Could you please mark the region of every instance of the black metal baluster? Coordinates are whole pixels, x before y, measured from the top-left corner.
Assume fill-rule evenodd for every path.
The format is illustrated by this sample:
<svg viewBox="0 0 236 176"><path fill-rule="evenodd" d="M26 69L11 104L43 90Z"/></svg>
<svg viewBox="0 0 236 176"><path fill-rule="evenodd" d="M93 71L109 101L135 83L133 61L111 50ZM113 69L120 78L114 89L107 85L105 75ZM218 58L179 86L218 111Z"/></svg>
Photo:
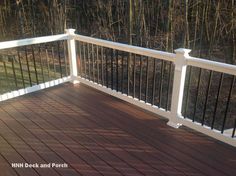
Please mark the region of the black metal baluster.
<svg viewBox="0 0 236 176"><path fill-rule="evenodd" d="M87 72L86 67L87 69L86 62L86 56L85 51L86 53L85 49L85 45L82 41L81 43L81 60L83 60L83 71L84 69L83 73L84 73L83 77L86 78L86 74ZM82 78L82 75L81 76Z"/></svg>
<svg viewBox="0 0 236 176"><path fill-rule="evenodd" d="M50 66L48 54L48 50L47 47L45 47L46 57L47 70L48 74L48 78L50 81ZM56 73L56 68L55 71ZM54 59L53 58L53 60L54 60ZM56 78L56 77L55 76L55 78Z"/></svg>
<svg viewBox="0 0 236 176"><path fill-rule="evenodd" d="M79 58L79 68L78 75L82 76L83 72L82 69L82 60L81 47L81 42L78 42Z"/></svg>
<svg viewBox="0 0 236 176"><path fill-rule="evenodd" d="M54 52L54 48L52 47L51 51L53 64L54 74L55 79L56 77L56 70L55 59ZM46 49L46 53L49 53L47 51Z"/></svg>
<svg viewBox="0 0 236 176"><path fill-rule="evenodd" d="M111 51L110 58L111 56L110 60L111 64L111 88L113 91L113 49L109 50Z"/></svg>
<svg viewBox="0 0 236 176"><path fill-rule="evenodd" d="M95 62L94 64L95 61L94 56L95 58L94 53L94 46L92 43L91 45L92 59L92 72L93 78L93 82L95 82Z"/></svg>
<svg viewBox="0 0 236 176"><path fill-rule="evenodd" d="M44 75L44 71L42 61L41 48L40 44L39 46L39 55L40 63L41 73L43 81L44 82L45 82Z"/></svg>
<svg viewBox="0 0 236 176"><path fill-rule="evenodd" d="M214 108L213 119L212 118L211 129L215 128L214 127L214 126L216 115L217 108L218 106L219 98L222 86L223 78L224 74L222 73L221 72L220 80L218 88L217 96Z"/></svg>
<svg viewBox="0 0 236 176"><path fill-rule="evenodd" d="M171 76L172 62L169 62L169 69L168 78L167 91L167 97L166 106L166 110L168 110L169 106L168 108L169 104L169 92L171 91L170 88Z"/></svg>
<svg viewBox="0 0 236 176"><path fill-rule="evenodd" d="M127 57L127 96L129 96L130 88L130 70L129 65L130 67L130 61L131 55L129 52L129 55Z"/></svg>
<svg viewBox="0 0 236 176"><path fill-rule="evenodd" d="M119 59L118 61L119 57L118 59L119 55L118 50L116 50L116 90L118 93L119 89Z"/></svg>
<svg viewBox="0 0 236 176"><path fill-rule="evenodd" d="M39 84L38 75L36 63L34 50L32 45L31 44L31 49L32 53L33 61L34 68L36 79L37 84Z"/></svg>
<svg viewBox="0 0 236 176"><path fill-rule="evenodd" d="M87 67L86 54L85 43L81 44L83 45L83 52L84 66L85 74L85 78L87 78Z"/></svg>
<svg viewBox="0 0 236 176"><path fill-rule="evenodd" d="M105 55L106 69L106 86L108 89L108 83L109 85L108 80L109 82L108 77L108 54L107 53L108 49L106 47L105 51Z"/></svg>
<svg viewBox="0 0 236 176"><path fill-rule="evenodd" d="M7 89L8 87L10 91L11 89L11 88L8 75L7 70L6 64L4 60L3 62L4 70L7 84ZM8 89L7 90L8 92Z"/></svg>
<svg viewBox="0 0 236 176"><path fill-rule="evenodd" d="M89 76L89 80L91 80L91 65L90 58L91 60L90 55L90 49L89 51L90 47L90 44L87 43L87 50L88 62Z"/></svg>
<svg viewBox="0 0 236 176"><path fill-rule="evenodd" d="M136 54L134 54L133 59L133 97L135 98L136 84Z"/></svg>
<svg viewBox="0 0 236 176"><path fill-rule="evenodd" d="M31 87L32 85L32 83L30 70L28 58L27 49L25 46L25 53L27 68L28 74L30 85Z"/></svg>
<svg viewBox="0 0 236 176"><path fill-rule="evenodd" d="M64 49L63 47L64 58L64 62L65 72L67 73L65 73L67 77L69 75L68 71L68 67L66 66L68 66L67 61L68 60L67 57L68 52L67 51L67 47L65 46L67 46L65 41L64 40L63 45ZM80 61L81 63L81 58ZM80 69L79 71L81 71Z"/></svg>
<svg viewBox="0 0 236 176"><path fill-rule="evenodd" d="M61 79L63 77L62 66L61 60L60 49L60 44L61 43L57 42L57 46L58 56L59 66Z"/></svg>
<svg viewBox="0 0 236 176"><path fill-rule="evenodd" d="M163 59L161 62L161 75L159 87L159 107L161 107L162 99L162 92L163 82L164 70L165 64Z"/></svg>
<svg viewBox="0 0 236 176"><path fill-rule="evenodd" d="M20 55L19 50L17 50L17 52L19 63L21 75L22 82L24 89L25 87L25 83L23 71L22 66Z"/></svg>
<svg viewBox="0 0 236 176"><path fill-rule="evenodd" d="M196 114L198 100L199 95L198 97L199 94L200 86L202 71L201 67L200 69L198 77L197 89L196 98L196 99L194 103L194 109L192 122L193 121L194 123Z"/></svg>
<svg viewBox="0 0 236 176"><path fill-rule="evenodd" d="M235 118L234 125L232 134L232 138L234 138L236 129L236 120Z"/></svg>
<svg viewBox="0 0 236 176"><path fill-rule="evenodd" d="M4 85L5 79L4 81L4 76L1 76L0 79L0 96L3 92L4 94ZM0 75L2 71L3 70L1 65L1 61L0 64Z"/></svg>
<svg viewBox="0 0 236 176"><path fill-rule="evenodd" d="M185 103L184 114L183 112L184 116L183 114L184 118L186 118L187 109L188 109L189 95L191 80L192 72L192 66L190 66L189 72L189 76L187 82L186 96Z"/></svg>
<svg viewBox="0 0 236 176"><path fill-rule="evenodd" d="M229 92L227 99L226 108L223 120L222 128L221 129L221 133L225 132L224 131L224 127L225 127L226 120L228 113L230 103L232 94L233 93L233 89L235 82L235 76L233 76L231 83L230 89Z"/></svg>
<svg viewBox="0 0 236 176"><path fill-rule="evenodd" d="M142 56L140 56L140 70L139 83L139 100L143 99L142 98Z"/></svg>
<svg viewBox="0 0 236 176"><path fill-rule="evenodd" d="M152 87L152 105L154 105L155 101L155 93L156 79L156 60L154 57L154 61L153 74L153 79L152 84L153 82Z"/></svg>
<svg viewBox="0 0 236 176"><path fill-rule="evenodd" d="M211 83L213 72L214 71L210 71L210 74L208 82L207 92L205 102L204 104L203 115L201 124L204 125L205 119L206 110L207 106L208 98L210 91Z"/></svg>
<svg viewBox="0 0 236 176"><path fill-rule="evenodd" d="M124 52L122 52L122 62L121 60L122 64L121 62L121 70L122 68L121 73L122 71L121 75L122 73L121 78L121 91L123 94L124 90Z"/></svg>
<svg viewBox="0 0 236 176"><path fill-rule="evenodd" d="M103 66L104 62L103 64L104 55L103 51L104 53L103 48L103 47L101 47L101 71L102 83L103 87L104 85L104 64Z"/></svg>
<svg viewBox="0 0 236 176"><path fill-rule="evenodd" d="M99 47L100 46L96 45L96 54L97 58L96 56L97 68L97 82L99 85L100 81L100 73L99 69L100 71L99 60Z"/></svg>
<svg viewBox="0 0 236 176"><path fill-rule="evenodd" d="M15 69L14 63L14 59L12 59L12 68L14 79L16 89L18 89L17 79Z"/></svg>
<svg viewBox="0 0 236 176"><path fill-rule="evenodd" d="M149 101L148 100L148 89L149 79L148 81L149 77L149 74L148 76L149 70L149 57L147 57L147 61L146 70L146 82L145 95L145 102Z"/></svg>

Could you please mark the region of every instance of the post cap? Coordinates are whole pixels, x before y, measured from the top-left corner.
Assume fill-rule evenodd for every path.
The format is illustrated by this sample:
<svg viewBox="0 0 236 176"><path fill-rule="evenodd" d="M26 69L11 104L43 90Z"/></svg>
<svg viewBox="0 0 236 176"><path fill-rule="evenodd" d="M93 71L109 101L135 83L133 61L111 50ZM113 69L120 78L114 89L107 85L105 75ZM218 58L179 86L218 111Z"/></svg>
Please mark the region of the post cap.
<svg viewBox="0 0 236 176"><path fill-rule="evenodd" d="M75 34L75 29L65 29L65 32L68 34Z"/></svg>
<svg viewBox="0 0 236 176"><path fill-rule="evenodd" d="M186 56L188 56L191 51L191 49L179 48L175 50L174 50L176 54L180 54Z"/></svg>

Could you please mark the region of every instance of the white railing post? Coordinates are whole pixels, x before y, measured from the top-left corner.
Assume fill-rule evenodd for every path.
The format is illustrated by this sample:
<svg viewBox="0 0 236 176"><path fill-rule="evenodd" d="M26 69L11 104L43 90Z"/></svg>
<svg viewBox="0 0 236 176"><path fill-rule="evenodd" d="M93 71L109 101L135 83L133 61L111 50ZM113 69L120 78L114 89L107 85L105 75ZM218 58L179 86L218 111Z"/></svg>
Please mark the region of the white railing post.
<svg viewBox="0 0 236 176"><path fill-rule="evenodd" d="M183 99L184 87L186 74L187 62L187 57L189 57L189 52L192 50L188 49L180 48L176 50L175 49L176 56L175 60L175 64L174 77L172 94L171 105L171 115L169 120L167 124L170 126L177 128L182 125L178 122L178 117L181 116L182 105Z"/></svg>
<svg viewBox="0 0 236 176"><path fill-rule="evenodd" d="M77 68L76 51L75 45L75 41L73 37L74 34L75 36L75 29L66 29L65 31L69 36L68 41L67 39L68 49L68 53L69 59L70 71L71 81L74 85L75 84L80 82L77 80L78 73Z"/></svg>

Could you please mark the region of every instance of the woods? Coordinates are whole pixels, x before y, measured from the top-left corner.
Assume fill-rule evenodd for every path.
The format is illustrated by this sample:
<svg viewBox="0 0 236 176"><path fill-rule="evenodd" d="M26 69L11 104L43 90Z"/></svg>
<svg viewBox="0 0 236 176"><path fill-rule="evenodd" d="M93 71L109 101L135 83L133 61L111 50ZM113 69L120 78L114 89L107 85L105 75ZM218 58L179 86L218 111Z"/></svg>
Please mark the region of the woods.
<svg viewBox="0 0 236 176"><path fill-rule="evenodd" d="M146 47L173 52L175 48L183 47L192 49L192 55L218 61L235 64L236 48L236 40L235 36L236 32L236 4L235 0L184 0L184 1L162 0L68 0L2 0L0 4L0 40L6 40L45 35L63 33L65 28L75 28L78 33L86 35Z"/></svg>

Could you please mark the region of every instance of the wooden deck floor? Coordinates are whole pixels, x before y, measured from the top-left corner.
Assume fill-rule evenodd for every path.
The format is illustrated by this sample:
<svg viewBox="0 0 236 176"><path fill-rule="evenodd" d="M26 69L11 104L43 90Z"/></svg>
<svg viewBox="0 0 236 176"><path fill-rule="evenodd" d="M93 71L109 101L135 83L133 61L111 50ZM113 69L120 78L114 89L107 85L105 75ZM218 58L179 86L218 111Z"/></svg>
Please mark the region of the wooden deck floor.
<svg viewBox="0 0 236 176"><path fill-rule="evenodd" d="M130 176L147 175L153 175L157 176L162 175L178 176L182 175L193 176L207 175L214 176L227 175L232 176L236 176L236 149L228 145L222 143L186 128L174 129L166 125L166 121L157 117L154 115L115 98L104 94L81 84L74 86L69 83L59 86L24 96L0 103L0 176L33 176L37 175L44 176L55 176L60 175L64 176L87 175L126 175ZM47 168L33 168L13 168L12 163L36 163L41 164L56 163L61 164L65 163L63 168L57 168L53 167Z"/></svg>

